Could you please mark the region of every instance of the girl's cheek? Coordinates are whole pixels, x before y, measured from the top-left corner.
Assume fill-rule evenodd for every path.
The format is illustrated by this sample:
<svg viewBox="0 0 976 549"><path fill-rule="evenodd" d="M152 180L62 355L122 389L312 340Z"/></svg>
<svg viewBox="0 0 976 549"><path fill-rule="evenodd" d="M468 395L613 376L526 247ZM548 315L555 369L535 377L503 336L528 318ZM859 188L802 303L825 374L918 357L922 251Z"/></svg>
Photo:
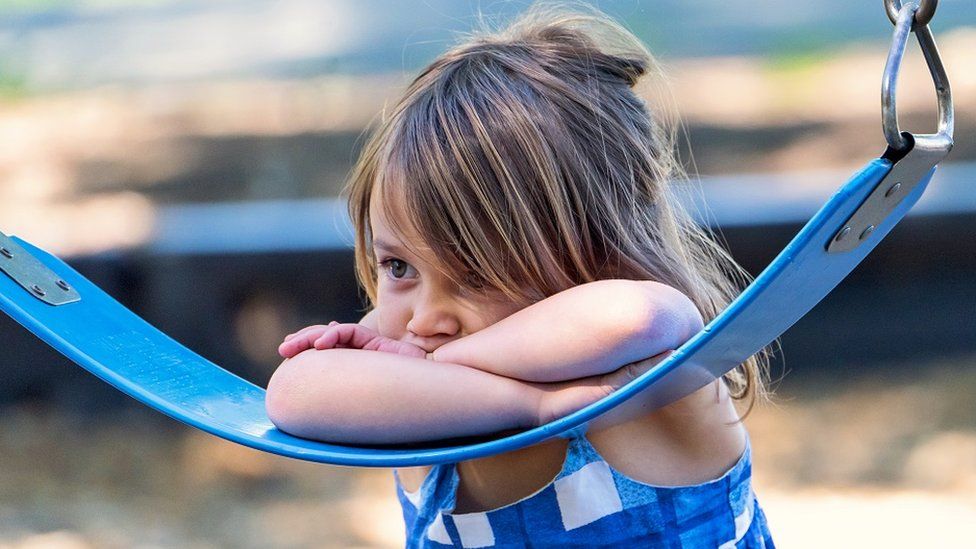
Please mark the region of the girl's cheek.
<svg viewBox="0 0 976 549"><path fill-rule="evenodd" d="M377 324L380 335L398 340L406 334L406 326L410 319L410 310L409 303L405 298L403 290L390 281L380 280L378 284L377 299L378 319Z"/></svg>
<svg viewBox="0 0 976 549"><path fill-rule="evenodd" d="M405 327L408 319L404 320L400 311L393 307L383 307L378 314L378 322L377 320L378 331L381 336L397 339L401 338L405 333Z"/></svg>

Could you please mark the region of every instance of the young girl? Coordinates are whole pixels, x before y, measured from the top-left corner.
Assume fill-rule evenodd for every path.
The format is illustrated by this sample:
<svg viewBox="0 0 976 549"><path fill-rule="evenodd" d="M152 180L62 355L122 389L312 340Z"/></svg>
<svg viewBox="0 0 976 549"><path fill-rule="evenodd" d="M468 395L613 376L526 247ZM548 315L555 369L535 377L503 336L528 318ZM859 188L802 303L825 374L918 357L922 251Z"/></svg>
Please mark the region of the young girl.
<svg viewBox="0 0 976 549"><path fill-rule="evenodd" d="M674 157L673 134L666 131L632 89L654 61L635 37L599 13L554 13L534 8L502 33L481 35L439 57L414 80L399 103L367 144L349 185L350 213L356 232L356 269L373 307L359 324L312 325L286 337L278 350L286 359L268 385L266 410L277 427L298 436L334 442L370 444L425 441L538 426L598 400L642 373L701 329L735 294L744 274L677 204L669 185L682 175ZM772 547L765 519L752 490L749 440L731 399L753 400L762 393L760 355L719 380L662 409L652 410L638 396L580 430L524 449L461 463L396 470L394 474L411 547L551 546Z"/></svg>

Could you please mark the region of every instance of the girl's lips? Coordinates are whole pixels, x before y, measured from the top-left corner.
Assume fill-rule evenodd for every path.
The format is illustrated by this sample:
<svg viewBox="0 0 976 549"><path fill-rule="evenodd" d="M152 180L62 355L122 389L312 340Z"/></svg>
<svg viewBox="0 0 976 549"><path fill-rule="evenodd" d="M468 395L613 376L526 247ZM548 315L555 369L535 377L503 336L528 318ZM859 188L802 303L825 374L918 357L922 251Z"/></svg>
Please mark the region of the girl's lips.
<svg viewBox="0 0 976 549"><path fill-rule="evenodd" d="M432 353L441 346L458 338L446 338L441 340L428 340L406 339L401 339L400 341L414 345L422 349L427 353Z"/></svg>

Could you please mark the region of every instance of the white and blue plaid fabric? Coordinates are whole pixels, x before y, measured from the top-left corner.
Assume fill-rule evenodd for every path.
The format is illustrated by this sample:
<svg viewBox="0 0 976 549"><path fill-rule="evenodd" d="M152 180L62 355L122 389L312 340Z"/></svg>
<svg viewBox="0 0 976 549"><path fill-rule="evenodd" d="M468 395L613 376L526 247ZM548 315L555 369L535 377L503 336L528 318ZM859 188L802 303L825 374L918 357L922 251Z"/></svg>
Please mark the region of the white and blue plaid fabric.
<svg viewBox="0 0 976 549"><path fill-rule="evenodd" d="M488 512L452 514L459 480L454 464L434 466L418 492L406 493L397 479L396 486L406 525L406 548L481 547L509 548L563 546L576 547L774 548L764 515L751 488L751 451L749 443L739 461L722 477L696 486L660 487L637 482L612 469L583 435L576 435L571 440L562 470L552 482L536 493L515 503Z"/></svg>

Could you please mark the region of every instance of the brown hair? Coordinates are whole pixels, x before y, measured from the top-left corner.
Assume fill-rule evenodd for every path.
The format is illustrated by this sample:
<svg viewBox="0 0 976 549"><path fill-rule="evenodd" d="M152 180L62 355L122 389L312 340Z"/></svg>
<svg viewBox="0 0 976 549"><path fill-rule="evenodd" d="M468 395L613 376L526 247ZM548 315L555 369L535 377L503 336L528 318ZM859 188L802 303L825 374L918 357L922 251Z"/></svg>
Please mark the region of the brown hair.
<svg viewBox="0 0 976 549"><path fill-rule="evenodd" d="M348 185L350 216L356 232L355 253L357 276L375 306L377 268L373 259L368 205L374 188L382 195L386 216L397 231L409 227L421 236L447 276L466 287L482 285L526 305L576 285L602 279L654 280L675 287L691 298L707 322L726 306L750 277L703 228L699 227L677 201L674 185L688 180L675 155L675 130L655 118L633 88L647 71L660 72L646 48L629 32L596 10L572 11L536 5L501 32L480 32L436 59L420 73L366 144ZM724 376L734 397L752 402L762 394L769 353L764 350Z"/></svg>

